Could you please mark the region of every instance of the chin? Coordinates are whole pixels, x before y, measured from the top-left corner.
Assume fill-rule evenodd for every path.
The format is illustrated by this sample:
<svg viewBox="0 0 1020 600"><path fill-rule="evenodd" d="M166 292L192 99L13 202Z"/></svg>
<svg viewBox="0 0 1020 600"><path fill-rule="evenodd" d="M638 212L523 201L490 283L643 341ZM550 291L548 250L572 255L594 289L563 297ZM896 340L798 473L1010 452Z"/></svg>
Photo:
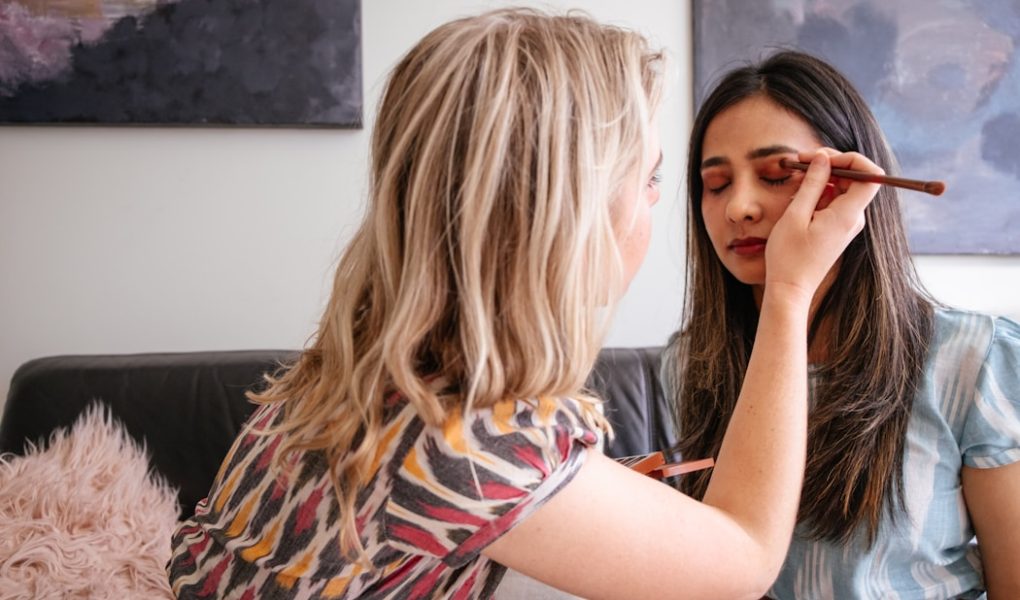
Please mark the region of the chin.
<svg viewBox="0 0 1020 600"><path fill-rule="evenodd" d="M755 272L745 269L735 270L727 269L728 272L738 281L743 284L751 286L754 285L764 285L765 281L765 276L764 272Z"/></svg>

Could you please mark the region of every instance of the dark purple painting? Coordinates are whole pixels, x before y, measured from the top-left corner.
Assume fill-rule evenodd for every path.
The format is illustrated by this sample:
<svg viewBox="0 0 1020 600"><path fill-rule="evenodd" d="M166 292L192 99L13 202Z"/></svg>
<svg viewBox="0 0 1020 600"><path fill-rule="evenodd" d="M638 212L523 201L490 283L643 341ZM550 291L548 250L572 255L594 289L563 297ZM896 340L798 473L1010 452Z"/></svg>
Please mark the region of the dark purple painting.
<svg viewBox="0 0 1020 600"><path fill-rule="evenodd" d="M917 179L946 181L948 191L939 198L913 192L901 192L912 252L926 254L1020 254L1020 2L1013 0L863 0L838 2L831 0L707 0L694 2L695 104L699 103L717 76L748 59L760 59L777 48L797 48L814 54L837 66L860 90L874 112L898 158L902 174Z"/></svg>
<svg viewBox="0 0 1020 600"><path fill-rule="evenodd" d="M360 127L362 119L361 0L0 0L0 123L15 124L81 123L114 124L293 126Z"/></svg>

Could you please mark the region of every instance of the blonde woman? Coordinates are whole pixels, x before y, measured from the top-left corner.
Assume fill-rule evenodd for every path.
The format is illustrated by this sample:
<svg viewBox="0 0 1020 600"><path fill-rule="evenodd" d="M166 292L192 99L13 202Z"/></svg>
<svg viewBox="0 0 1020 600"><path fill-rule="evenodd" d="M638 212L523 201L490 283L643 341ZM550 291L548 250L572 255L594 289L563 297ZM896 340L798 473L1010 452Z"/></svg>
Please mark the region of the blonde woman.
<svg viewBox="0 0 1020 600"><path fill-rule="evenodd" d="M875 187L856 183L824 210L814 210L829 175L830 157L820 153L769 245L779 250L744 388L704 504L622 467L593 448L608 426L582 386L599 350L609 310L627 286L646 253L661 156L654 118L660 94L662 58L638 35L576 16L553 16L514 9L446 23L426 36L400 61L389 78L374 130L370 203L366 219L340 261L330 299L313 344L256 399L261 405L232 447L208 496L173 536L174 553L167 571L179 598L471 598L491 596L507 566L582 597L759 597L777 575L793 526L805 458L807 313L811 295L837 255L859 230ZM836 154L830 163L848 166L851 158Z"/></svg>

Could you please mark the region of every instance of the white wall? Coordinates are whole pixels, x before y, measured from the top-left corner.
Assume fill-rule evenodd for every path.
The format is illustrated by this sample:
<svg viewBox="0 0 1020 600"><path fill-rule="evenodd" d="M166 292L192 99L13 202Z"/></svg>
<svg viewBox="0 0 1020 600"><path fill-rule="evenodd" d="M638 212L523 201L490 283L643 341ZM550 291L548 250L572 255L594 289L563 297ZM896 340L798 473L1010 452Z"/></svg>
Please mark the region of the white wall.
<svg viewBox="0 0 1020 600"><path fill-rule="evenodd" d="M313 331L328 290L332 265L362 214L369 131L38 127L0 128L0 400L16 367L32 357L68 353L107 353L252 348L297 348ZM365 122L370 124L385 73L416 40L443 21L501 4L496 2L389 0L363 0ZM675 301L681 289L679 243L671 243L667 218L680 219L675 203L669 197L655 210L659 222L648 270L633 286L611 344L658 344L674 325ZM554 7L582 7L602 19L639 28L669 47L677 59L677 80L686 82L689 38L686 3L661 0L634 4L607 1L548 3ZM679 165L689 106L686 92L675 87L661 120L663 129L677 133L666 138L664 150L673 165ZM679 189L676 168L666 176L666 190Z"/></svg>
<svg viewBox="0 0 1020 600"><path fill-rule="evenodd" d="M16 366L35 356L70 353L110 353L255 348L297 348L312 333L327 292L333 262L358 221L363 205L369 131L295 130L9 127L0 129L0 398L6 397L7 384ZM686 133L690 124L690 3L671 0L565 0L533 4L586 9L599 19L639 29L673 54L673 87L660 116L666 164L663 199L654 210L656 224L649 256L618 313L608 345L660 345L676 325L682 287L682 219L680 177ZM365 121L370 125L384 74L412 43L440 22L504 3L461 0L363 0ZM1020 260L1014 258L926 257L919 261L924 279L938 295L955 304L1020 316L1017 288Z"/></svg>

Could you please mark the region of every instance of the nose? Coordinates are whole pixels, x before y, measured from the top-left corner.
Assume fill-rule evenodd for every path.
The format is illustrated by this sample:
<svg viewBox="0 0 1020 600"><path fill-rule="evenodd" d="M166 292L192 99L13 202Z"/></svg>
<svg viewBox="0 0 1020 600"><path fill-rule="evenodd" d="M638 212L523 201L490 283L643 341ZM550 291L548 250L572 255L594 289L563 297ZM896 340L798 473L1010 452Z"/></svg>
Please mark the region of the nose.
<svg viewBox="0 0 1020 600"><path fill-rule="evenodd" d="M762 208L760 203L753 190L750 186L740 185L736 182L733 182L734 189L726 206L726 219L732 223L747 222L756 222L762 217Z"/></svg>

